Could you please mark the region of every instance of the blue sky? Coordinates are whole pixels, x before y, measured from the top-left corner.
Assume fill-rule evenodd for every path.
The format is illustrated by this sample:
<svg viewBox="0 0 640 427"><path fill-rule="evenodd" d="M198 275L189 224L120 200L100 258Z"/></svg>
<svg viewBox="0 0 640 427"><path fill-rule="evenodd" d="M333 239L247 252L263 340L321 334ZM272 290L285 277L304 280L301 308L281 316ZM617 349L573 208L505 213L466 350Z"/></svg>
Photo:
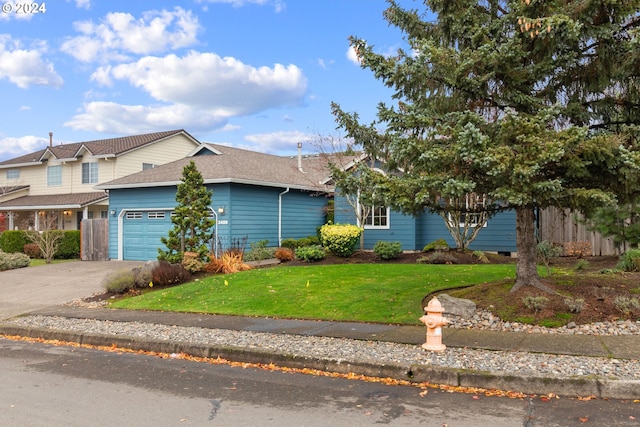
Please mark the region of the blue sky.
<svg viewBox="0 0 640 427"><path fill-rule="evenodd" d="M341 137L330 111L330 102L335 101L348 111L357 111L366 122L373 120L378 102L389 101L391 92L358 65L350 53L348 37L354 35L366 39L380 53L391 54L404 45L400 31L387 25L381 14L388 4L383 0L139 0L53 0L45 2L39 13L16 13L20 6L14 1L2 0L0 16L0 161L43 148L49 143L49 132L53 132L54 144L75 142L183 128L203 142L227 143L238 147L276 154L294 154L298 142L303 142L305 152L312 152L319 135ZM414 8L421 6L412 0L403 0L399 3Z"/></svg>

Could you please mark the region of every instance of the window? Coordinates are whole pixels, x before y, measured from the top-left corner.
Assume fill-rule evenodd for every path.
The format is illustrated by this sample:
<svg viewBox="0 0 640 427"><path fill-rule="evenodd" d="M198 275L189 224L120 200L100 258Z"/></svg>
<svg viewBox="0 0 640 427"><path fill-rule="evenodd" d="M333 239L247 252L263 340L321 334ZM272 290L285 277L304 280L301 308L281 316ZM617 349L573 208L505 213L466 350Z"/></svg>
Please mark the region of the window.
<svg viewBox="0 0 640 427"><path fill-rule="evenodd" d="M62 165L57 165L55 166L47 166L47 186L62 186Z"/></svg>
<svg viewBox="0 0 640 427"><path fill-rule="evenodd" d="M373 206L370 210L369 214L364 220L364 228L370 228L389 229L389 208L380 206Z"/></svg>
<svg viewBox="0 0 640 427"><path fill-rule="evenodd" d="M104 210L101 210L100 213L100 218L103 219L108 219L108 211Z"/></svg>
<svg viewBox="0 0 640 427"><path fill-rule="evenodd" d="M165 219L165 212L161 211L152 211L147 214L148 219Z"/></svg>
<svg viewBox="0 0 640 427"><path fill-rule="evenodd" d="M459 223L459 227L464 227L466 226L475 227L479 224L483 223L483 227L487 227L486 220L485 221L487 213L482 211L486 204L486 198L483 194L470 193L465 196L460 203L462 210L466 210L467 212L460 212ZM454 222L450 215L449 214L450 222ZM469 212L470 211L477 211L475 212Z"/></svg>
<svg viewBox="0 0 640 427"><path fill-rule="evenodd" d="M143 212L137 211L126 212L126 218L129 219L142 219L143 216L142 213Z"/></svg>
<svg viewBox="0 0 640 427"><path fill-rule="evenodd" d="M6 171L6 179L19 179L20 177L20 170L18 169L10 169Z"/></svg>
<svg viewBox="0 0 640 427"><path fill-rule="evenodd" d="M90 163L82 163L82 184L94 184L98 182L98 162L92 162Z"/></svg>
<svg viewBox="0 0 640 427"><path fill-rule="evenodd" d="M142 170L144 171L150 169L152 169L156 167L156 165L151 163L143 163Z"/></svg>

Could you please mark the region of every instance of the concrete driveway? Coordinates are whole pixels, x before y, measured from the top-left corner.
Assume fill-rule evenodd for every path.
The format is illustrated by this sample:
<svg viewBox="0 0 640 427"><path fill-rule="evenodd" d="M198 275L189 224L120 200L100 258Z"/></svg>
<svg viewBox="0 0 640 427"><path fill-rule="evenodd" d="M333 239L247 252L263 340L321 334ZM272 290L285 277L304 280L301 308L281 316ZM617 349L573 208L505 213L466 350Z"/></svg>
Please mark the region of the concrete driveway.
<svg viewBox="0 0 640 427"><path fill-rule="evenodd" d="M27 313L53 305L58 305L74 299L87 297L100 292L104 290L102 282L106 275L113 271L121 269L127 269L143 265L145 262L135 261L73 261L69 262L9 270L0 272L0 320Z"/></svg>

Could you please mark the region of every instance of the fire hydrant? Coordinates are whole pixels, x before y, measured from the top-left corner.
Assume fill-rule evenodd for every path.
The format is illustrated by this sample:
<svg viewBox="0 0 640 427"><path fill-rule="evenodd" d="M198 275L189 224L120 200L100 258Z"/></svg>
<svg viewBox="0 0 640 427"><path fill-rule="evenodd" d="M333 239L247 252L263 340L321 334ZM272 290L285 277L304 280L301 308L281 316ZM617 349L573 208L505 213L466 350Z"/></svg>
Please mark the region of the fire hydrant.
<svg viewBox="0 0 640 427"><path fill-rule="evenodd" d="M421 346L427 350L440 352L445 350L446 346L442 342L442 327L450 321L441 315L444 311L439 300L435 297L433 297L425 308L427 314L422 316L419 320L426 325L427 329L426 338L426 343Z"/></svg>

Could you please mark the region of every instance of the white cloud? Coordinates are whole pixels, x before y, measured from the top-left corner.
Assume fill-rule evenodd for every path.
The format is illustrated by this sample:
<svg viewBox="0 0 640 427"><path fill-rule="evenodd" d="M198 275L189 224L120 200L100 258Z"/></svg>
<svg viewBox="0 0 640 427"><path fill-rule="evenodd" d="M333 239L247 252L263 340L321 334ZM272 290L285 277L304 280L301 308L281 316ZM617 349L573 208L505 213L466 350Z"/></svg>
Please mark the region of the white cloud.
<svg viewBox="0 0 640 427"><path fill-rule="evenodd" d="M129 13L109 13L98 24L91 21L79 21L74 23L75 30L82 34L68 39L61 45L61 50L83 62L102 61L126 61L129 54L142 55L165 52L169 49L183 48L195 44L197 40L197 33L201 29L197 16L177 6L173 11L150 11L143 13L142 18L137 19Z"/></svg>
<svg viewBox="0 0 640 427"><path fill-rule="evenodd" d="M357 65L360 65L361 63L360 59L359 59L355 49L353 46L350 46L347 51L346 54L347 59Z"/></svg>
<svg viewBox="0 0 640 427"><path fill-rule="evenodd" d="M74 0L75 3L77 8L89 10L91 6L91 0ZM68 1L70 0L66 0Z"/></svg>
<svg viewBox="0 0 640 427"><path fill-rule="evenodd" d="M36 42L31 49L26 49L21 46L20 42L14 40L8 35L0 35L0 80L5 78L19 87L25 89L33 85L37 85L59 87L63 86L63 80L57 73L52 63L44 60L41 55L46 52L46 43L42 42Z"/></svg>
<svg viewBox="0 0 640 427"><path fill-rule="evenodd" d="M263 133L246 135L244 139L252 144L240 145L244 148L256 151L268 153L280 153L287 152L292 153L297 151L297 143L303 143L306 147L306 151L310 151L311 143L316 136L310 134L298 131L278 131L280 132Z"/></svg>
<svg viewBox="0 0 640 427"><path fill-rule="evenodd" d="M194 131L206 130L223 126L226 122L226 116L217 114L213 111L206 111L179 104L164 106L123 105L111 102L91 102L84 105L84 111L63 124L77 130L126 134L134 134L155 131L160 128L187 128Z"/></svg>
<svg viewBox="0 0 640 427"><path fill-rule="evenodd" d="M145 57L133 63L119 65L107 70L100 70L101 76L96 75L95 79L105 80L107 74L115 79L128 81L134 86L142 89L157 100L172 103L181 103L219 111L231 116L252 114L276 107L297 105L301 104L307 88L307 80L298 66L276 64L272 67L253 67L231 57L221 57L212 53L201 53L193 51L182 57L171 55L164 57Z"/></svg>
<svg viewBox="0 0 640 427"><path fill-rule="evenodd" d="M16 157L24 154L42 149L48 145L49 141L45 138L29 135L30 136L14 137L8 137L0 138L0 159L6 159Z"/></svg>
<svg viewBox="0 0 640 427"><path fill-rule="evenodd" d="M218 3L229 4L235 7L242 7L251 4L263 6L266 5L273 5L276 13L278 13L284 10L286 6L285 2L282 0L197 0L198 3Z"/></svg>
<svg viewBox="0 0 640 427"><path fill-rule="evenodd" d="M164 128L173 126L198 130L220 129L227 125L227 121L233 117L244 116L279 107L301 105L307 89L307 81L300 69L294 65L285 66L277 64L272 67L252 67L232 58L223 58L211 53L190 52L187 56L146 57L129 64L123 64L113 67L102 67L95 72L91 79L103 84L112 84L114 80L124 80L146 92L161 104L156 106L123 105L112 102L92 102L85 104L84 110L65 124L75 129L117 133L136 133L160 127Z"/></svg>

